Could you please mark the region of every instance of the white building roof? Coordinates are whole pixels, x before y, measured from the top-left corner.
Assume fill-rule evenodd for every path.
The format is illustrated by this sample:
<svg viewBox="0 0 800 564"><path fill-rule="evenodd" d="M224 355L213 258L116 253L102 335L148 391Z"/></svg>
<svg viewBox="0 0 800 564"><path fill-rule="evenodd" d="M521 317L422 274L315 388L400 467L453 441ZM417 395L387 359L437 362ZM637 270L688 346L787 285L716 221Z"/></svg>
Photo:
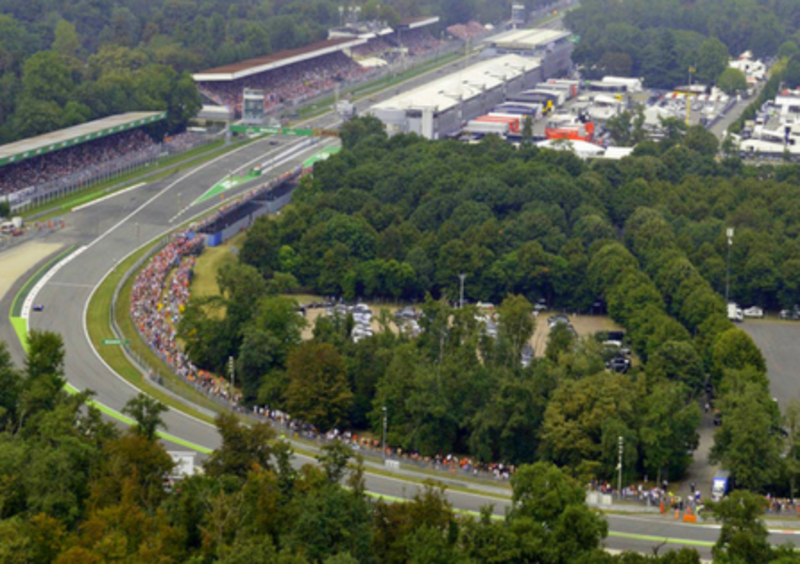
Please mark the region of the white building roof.
<svg viewBox="0 0 800 564"><path fill-rule="evenodd" d="M582 159L597 158L601 158L617 160L630 155L633 151L633 147L611 147L607 148L584 141L577 140L549 139L535 143L537 147L554 150L568 150L572 152Z"/></svg>
<svg viewBox="0 0 800 564"><path fill-rule="evenodd" d="M566 38L571 34L567 31L552 29L538 28L536 29L526 29L514 30L488 39L487 42L492 44L499 48L505 49L530 50L546 46L557 41Z"/></svg>
<svg viewBox="0 0 800 564"><path fill-rule="evenodd" d="M436 112L443 112L458 105L459 100L470 100L485 90L490 90L503 84L504 80L511 80L540 66L540 59L512 55L505 55L478 63L467 68L372 106L371 110L406 110L434 108Z"/></svg>

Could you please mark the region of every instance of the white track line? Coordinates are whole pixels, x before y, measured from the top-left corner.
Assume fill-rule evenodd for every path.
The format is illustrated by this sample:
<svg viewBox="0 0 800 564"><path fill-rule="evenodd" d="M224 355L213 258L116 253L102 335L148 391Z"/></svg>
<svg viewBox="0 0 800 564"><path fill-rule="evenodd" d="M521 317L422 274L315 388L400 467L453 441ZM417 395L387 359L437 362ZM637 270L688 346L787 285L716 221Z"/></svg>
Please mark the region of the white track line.
<svg viewBox="0 0 800 564"><path fill-rule="evenodd" d="M72 208L71 211L72 213L85 209L94 205L131 191L139 188L147 184L143 182L124 189L110 194L100 198L80 205Z"/></svg>

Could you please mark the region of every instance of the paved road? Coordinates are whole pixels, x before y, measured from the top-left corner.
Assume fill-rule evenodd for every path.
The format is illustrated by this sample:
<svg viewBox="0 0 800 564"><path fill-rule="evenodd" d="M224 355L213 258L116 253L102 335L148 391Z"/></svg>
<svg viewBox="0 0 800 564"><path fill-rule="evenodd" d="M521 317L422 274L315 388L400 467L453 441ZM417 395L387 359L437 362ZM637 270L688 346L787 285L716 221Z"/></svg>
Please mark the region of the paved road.
<svg viewBox="0 0 800 564"><path fill-rule="evenodd" d="M66 244L88 245L88 249L57 273L44 287L36 300L46 304L46 314L31 317L32 328L57 331L64 336L67 353L66 370L72 384L78 388L95 390L98 401L118 411L137 391L104 366L89 343L84 331L84 313L91 291L120 259L137 247L135 223L139 225L141 243L156 237L171 227L170 220L179 210L229 173L260 159L266 160L296 144L299 140L282 138L276 148L266 140L258 141L174 178L169 178L87 208L70 216L67 229L50 237ZM661 543L663 538L677 539L671 547L715 540L718 532L712 528L687 526L663 517L648 518L610 515L608 519L613 532L607 543L610 548L625 550L646 550ZM219 446L219 437L209 424L171 410L164 418L172 434L207 448ZM447 496L457 509L476 510L493 503L497 514L503 514L509 502L488 497L476 488L474 494L451 490ZM399 479L367 474L367 490L395 497L412 497L417 490L417 485ZM16 359L21 360L23 353L6 323L0 326L0 337L9 343ZM336 122L334 115L313 119L313 126L326 127ZM216 202L207 202L191 209L185 216L192 215L211 207ZM279 174L314 151L309 151L274 172ZM16 285L0 305L8 310ZM650 539L630 538L629 535L647 535ZM774 543L783 542L783 536L774 536ZM700 546L701 553L708 557L708 548ZM414 79L409 88L426 79ZM310 461L306 457L298 456L299 463ZM231 194L248 189L243 185Z"/></svg>
<svg viewBox="0 0 800 564"><path fill-rule="evenodd" d="M800 323L790 321L768 320L746 320L741 326L753 339L764 355L767 363L771 392L773 397L777 399L782 411L786 408L788 401L794 398L800 399L800 377L798 377L798 366L800 366Z"/></svg>

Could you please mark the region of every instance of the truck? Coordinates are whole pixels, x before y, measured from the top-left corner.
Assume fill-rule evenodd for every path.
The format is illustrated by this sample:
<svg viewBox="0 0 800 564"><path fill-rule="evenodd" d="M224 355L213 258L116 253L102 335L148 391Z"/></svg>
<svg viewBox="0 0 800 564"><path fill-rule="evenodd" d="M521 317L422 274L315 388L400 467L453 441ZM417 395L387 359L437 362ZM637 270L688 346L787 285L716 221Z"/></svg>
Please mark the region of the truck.
<svg viewBox="0 0 800 564"><path fill-rule="evenodd" d="M472 121L478 122L495 123L503 123L508 125L509 132L513 134L520 134L520 120L519 116L509 117L510 118L489 115L485 115L476 118Z"/></svg>
<svg viewBox="0 0 800 564"><path fill-rule="evenodd" d="M480 121L473 120L468 122L467 126L463 129L465 133L470 133L479 135L494 134L501 136L506 136L509 132L509 123L500 123Z"/></svg>
<svg viewBox="0 0 800 564"><path fill-rule="evenodd" d="M730 321L737 322L742 322L744 318L743 310L735 303L728 303L727 308L727 316Z"/></svg>
<svg viewBox="0 0 800 564"><path fill-rule="evenodd" d="M718 501L728 494L729 494L732 489L733 484L730 471L726 470L718 470L715 475L712 482L711 497L714 502Z"/></svg>

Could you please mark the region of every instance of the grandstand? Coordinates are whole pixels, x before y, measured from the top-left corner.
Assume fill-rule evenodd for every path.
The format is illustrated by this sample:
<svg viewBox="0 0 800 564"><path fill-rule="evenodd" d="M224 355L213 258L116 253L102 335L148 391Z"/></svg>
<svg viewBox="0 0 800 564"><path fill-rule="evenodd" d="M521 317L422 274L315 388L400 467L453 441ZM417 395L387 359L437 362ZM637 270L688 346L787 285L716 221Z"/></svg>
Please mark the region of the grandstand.
<svg viewBox="0 0 800 564"><path fill-rule="evenodd" d="M394 31L378 22L352 22L329 31L329 39L296 49L288 50L196 73L193 77L206 103L199 117L212 119L212 114L238 117L242 115L243 94L245 89L265 90L265 114L296 106L314 98L333 92L337 85L355 83L380 72L378 68L396 60L401 56L417 56L438 47L440 43L426 29L440 20L437 16L403 20Z"/></svg>
<svg viewBox="0 0 800 564"><path fill-rule="evenodd" d="M227 107L240 116L244 88L265 90L265 111L269 112L288 106L294 106L306 100L332 90L337 83L355 79L370 72L354 62L343 51L367 43L366 39L356 37L331 39L315 43L301 48L284 51L196 73L193 77L201 93L209 100L218 105Z"/></svg>
<svg viewBox="0 0 800 564"><path fill-rule="evenodd" d="M92 181L149 162L158 157L161 148L140 128L166 119L166 112L133 112L108 117L12 143L0 146L0 197L10 202L15 208L43 197L54 191L65 192Z"/></svg>

